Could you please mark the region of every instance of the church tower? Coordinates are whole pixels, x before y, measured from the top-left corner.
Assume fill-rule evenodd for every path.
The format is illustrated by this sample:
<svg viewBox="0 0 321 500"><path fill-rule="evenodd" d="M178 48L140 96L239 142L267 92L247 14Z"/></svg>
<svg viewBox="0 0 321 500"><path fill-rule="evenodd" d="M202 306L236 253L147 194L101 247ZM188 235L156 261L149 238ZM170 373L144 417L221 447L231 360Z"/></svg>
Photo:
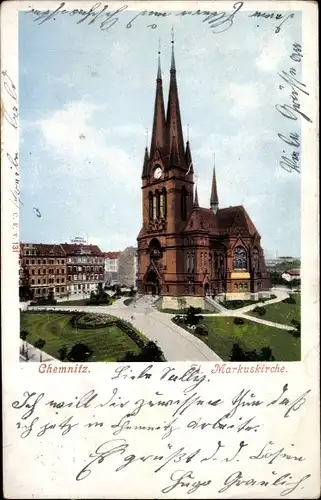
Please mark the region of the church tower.
<svg viewBox="0 0 321 500"><path fill-rule="evenodd" d="M179 275L184 273L184 263L182 233L193 210L193 194L194 176L191 152L189 141L184 145L178 90L174 49L174 37L172 33L172 42L169 91L168 96L166 117L164 103L161 64L159 50L153 122L150 150L146 147L143 164L142 177L142 201L143 225L138 237L138 288L141 293L155 293L165 295L179 295Z"/></svg>

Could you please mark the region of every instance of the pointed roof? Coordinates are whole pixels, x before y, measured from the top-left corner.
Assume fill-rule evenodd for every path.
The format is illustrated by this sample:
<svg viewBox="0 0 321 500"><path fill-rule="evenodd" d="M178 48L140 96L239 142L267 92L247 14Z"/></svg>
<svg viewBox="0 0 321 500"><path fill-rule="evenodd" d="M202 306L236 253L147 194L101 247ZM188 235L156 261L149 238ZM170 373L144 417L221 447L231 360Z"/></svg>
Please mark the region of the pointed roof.
<svg viewBox="0 0 321 500"><path fill-rule="evenodd" d="M218 205L219 200L218 199L217 187L216 176L215 168L215 164L214 162L213 172L212 185L210 203L211 207L214 205Z"/></svg>
<svg viewBox="0 0 321 500"><path fill-rule="evenodd" d="M185 155L186 165L188 170L190 174L194 173L193 166L192 158L191 153L189 140L188 142L187 140L186 145Z"/></svg>
<svg viewBox="0 0 321 500"><path fill-rule="evenodd" d="M179 157L184 156L185 152L181 119L179 102L178 91L176 76L176 71L174 49L174 38L172 38L172 53L170 75L170 82L168 100L166 119L167 133L167 145L171 154L173 137L177 138L176 139L177 146Z"/></svg>
<svg viewBox="0 0 321 500"><path fill-rule="evenodd" d="M150 158L153 159L156 151L156 149L162 150L165 146L166 138L166 123L164 101L163 94L162 79L160 57L160 49L158 52L158 64L156 84L156 89L154 110L154 114L152 134L151 143L150 154Z"/></svg>
<svg viewBox="0 0 321 500"><path fill-rule="evenodd" d="M143 166L142 173L142 177L148 175L149 167L149 160L148 149L146 146L145 150Z"/></svg>
<svg viewBox="0 0 321 500"><path fill-rule="evenodd" d="M194 202L194 204L193 204L195 208L199 208L198 195L197 188L196 184L195 187Z"/></svg>

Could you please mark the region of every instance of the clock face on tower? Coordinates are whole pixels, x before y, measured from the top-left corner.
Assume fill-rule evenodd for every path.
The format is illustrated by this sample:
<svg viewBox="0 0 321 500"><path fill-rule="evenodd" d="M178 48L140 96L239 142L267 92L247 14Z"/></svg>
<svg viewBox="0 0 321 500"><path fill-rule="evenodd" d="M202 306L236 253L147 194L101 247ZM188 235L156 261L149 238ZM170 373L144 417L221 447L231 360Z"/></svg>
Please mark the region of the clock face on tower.
<svg viewBox="0 0 321 500"><path fill-rule="evenodd" d="M154 171L154 175L153 173L155 179L160 179L160 178L162 175L162 170L160 166L158 165L157 165Z"/></svg>

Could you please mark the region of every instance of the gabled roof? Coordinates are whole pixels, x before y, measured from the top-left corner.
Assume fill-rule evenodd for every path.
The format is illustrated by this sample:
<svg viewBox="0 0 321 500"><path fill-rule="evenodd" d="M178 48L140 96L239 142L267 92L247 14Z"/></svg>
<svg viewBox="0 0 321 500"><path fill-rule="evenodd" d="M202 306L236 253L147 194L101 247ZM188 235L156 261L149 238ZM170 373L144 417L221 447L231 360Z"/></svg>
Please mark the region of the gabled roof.
<svg viewBox="0 0 321 500"><path fill-rule="evenodd" d="M99 247L96 245L86 244L88 245L82 244L73 244L63 243L65 244L61 244L61 246L67 255L83 255L87 254L96 255L102 256L103 255Z"/></svg>
<svg viewBox="0 0 321 500"><path fill-rule="evenodd" d="M205 231L213 235L224 234L228 234L234 231L243 230L248 231L249 235L254 236L256 233L259 237L259 234L244 207L242 205L220 209L219 209L215 215L211 209L203 208L199 208L197 212L194 209L185 229L185 232L196 231Z"/></svg>
<svg viewBox="0 0 321 500"><path fill-rule="evenodd" d="M113 252L103 252L103 256L108 259L118 259L121 253L120 251L115 251Z"/></svg>

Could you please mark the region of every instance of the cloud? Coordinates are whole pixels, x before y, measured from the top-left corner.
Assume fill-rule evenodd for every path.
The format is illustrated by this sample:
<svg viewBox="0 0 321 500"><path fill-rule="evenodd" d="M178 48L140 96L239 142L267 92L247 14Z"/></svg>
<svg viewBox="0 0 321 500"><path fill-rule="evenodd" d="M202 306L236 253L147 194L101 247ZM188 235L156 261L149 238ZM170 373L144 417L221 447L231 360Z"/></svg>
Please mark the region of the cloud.
<svg viewBox="0 0 321 500"><path fill-rule="evenodd" d="M288 54L288 51L284 37L277 37L274 35L265 43L259 55L256 59L255 64L260 72L271 73L276 73L279 68L281 63L283 63Z"/></svg>
<svg viewBox="0 0 321 500"><path fill-rule="evenodd" d="M56 162L55 168L58 175L70 175L74 178L92 179L96 175L109 180L108 184L117 184L131 190L140 180L129 153L124 149L114 144L114 134L118 129L114 131L111 127L99 128L95 127L95 119L108 106L94 103L85 99L69 102L61 109L54 111L49 117L36 122L43 138L44 148ZM135 130L135 124L125 125L118 127L119 133L129 133ZM136 132L142 131L142 127L136 126Z"/></svg>
<svg viewBox="0 0 321 500"><path fill-rule="evenodd" d="M245 119L248 115L255 112L266 103L266 88L262 83L255 82L251 83L230 83L227 85L221 87L220 97L230 103L229 112L233 117Z"/></svg>

